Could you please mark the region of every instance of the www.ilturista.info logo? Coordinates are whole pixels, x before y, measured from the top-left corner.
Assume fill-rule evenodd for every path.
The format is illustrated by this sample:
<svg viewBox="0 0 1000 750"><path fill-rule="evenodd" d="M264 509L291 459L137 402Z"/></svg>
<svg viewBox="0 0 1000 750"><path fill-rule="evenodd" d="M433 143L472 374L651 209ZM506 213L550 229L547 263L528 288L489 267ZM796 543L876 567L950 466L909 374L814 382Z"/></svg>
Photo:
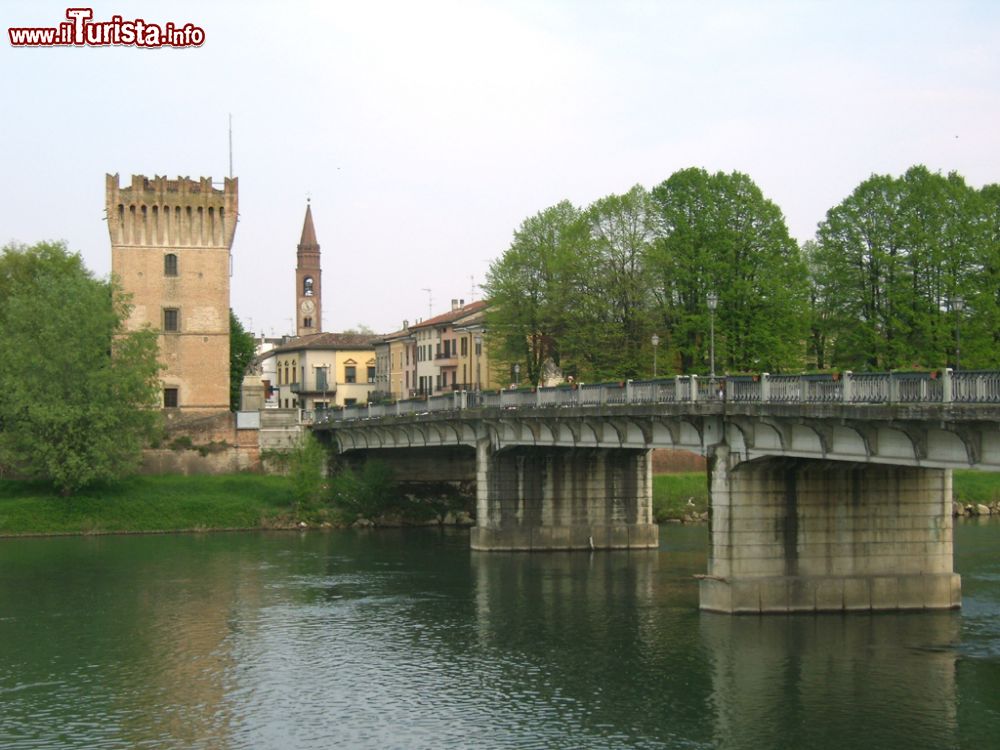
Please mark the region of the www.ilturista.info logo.
<svg viewBox="0 0 1000 750"><path fill-rule="evenodd" d="M153 48L166 47L199 47L205 42L205 31L192 23L178 24L168 22L162 25L147 22L142 19L123 20L122 16L115 15L108 21L94 22L92 8L67 8L66 15L67 21L52 27L9 27L8 32L11 45L17 47L90 46L129 46Z"/></svg>

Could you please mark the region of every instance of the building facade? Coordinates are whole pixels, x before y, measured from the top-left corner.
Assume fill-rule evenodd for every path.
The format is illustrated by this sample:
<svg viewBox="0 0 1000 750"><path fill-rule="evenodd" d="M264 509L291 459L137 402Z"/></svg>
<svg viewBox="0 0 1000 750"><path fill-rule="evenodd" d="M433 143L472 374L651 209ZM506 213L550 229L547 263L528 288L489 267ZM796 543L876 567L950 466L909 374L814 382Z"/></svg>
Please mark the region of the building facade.
<svg viewBox="0 0 1000 750"><path fill-rule="evenodd" d="M148 325L159 332L159 355L162 365L162 407L190 412L217 412L229 410L229 332L231 250L238 214L238 179L226 178L218 190L209 177L200 179L133 176L129 186L120 187L118 175L106 175L106 213L112 251L112 272L131 299L132 309L126 326L132 331Z"/></svg>
<svg viewBox="0 0 1000 750"><path fill-rule="evenodd" d="M279 408L300 410L309 413L328 408L367 403L369 394L376 390L376 358L373 337L366 335L339 333L321 333L296 338L270 352L274 360Z"/></svg>
<svg viewBox="0 0 1000 750"><path fill-rule="evenodd" d="M415 383L410 390L410 395L431 395L460 390L488 389L491 385L483 338L486 301L478 301L466 304L464 300L453 299L450 311L410 326L410 332L414 339L416 351Z"/></svg>

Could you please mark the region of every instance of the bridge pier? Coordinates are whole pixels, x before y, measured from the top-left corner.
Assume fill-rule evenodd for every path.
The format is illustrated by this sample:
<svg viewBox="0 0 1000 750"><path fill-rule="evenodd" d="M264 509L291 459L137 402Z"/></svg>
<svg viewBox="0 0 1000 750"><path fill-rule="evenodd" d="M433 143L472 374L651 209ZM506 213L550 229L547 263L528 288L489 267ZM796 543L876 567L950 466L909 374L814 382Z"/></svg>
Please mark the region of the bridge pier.
<svg viewBox="0 0 1000 750"><path fill-rule="evenodd" d="M471 530L472 549L536 551L588 549L654 548L658 546L658 528L652 519L652 490L651 451L647 449L628 449L515 447L494 451L489 440L481 440L477 447L477 525Z"/></svg>
<svg viewBox="0 0 1000 750"><path fill-rule="evenodd" d="M710 460L711 521L708 575L700 584L700 608L731 613L927 609L946 609L960 607L960 576L953 572L951 493L951 470L796 458L769 458L743 463L722 444Z"/></svg>

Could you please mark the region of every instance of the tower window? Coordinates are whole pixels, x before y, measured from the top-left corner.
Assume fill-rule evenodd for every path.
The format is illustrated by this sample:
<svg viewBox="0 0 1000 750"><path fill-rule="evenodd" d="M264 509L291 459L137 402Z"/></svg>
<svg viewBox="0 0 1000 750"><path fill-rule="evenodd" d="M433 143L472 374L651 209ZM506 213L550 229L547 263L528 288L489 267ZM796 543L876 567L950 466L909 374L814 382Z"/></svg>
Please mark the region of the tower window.
<svg viewBox="0 0 1000 750"><path fill-rule="evenodd" d="M310 276L306 276L303 281L303 296L313 296L313 278Z"/></svg>
<svg viewBox="0 0 1000 750"><path fill-rule="evenodd" d="M168 387L163 389L163 404L164 408L177 408L179 404L178 392L177 388Z"/></svg>
<svg viewBox="0 0 1000 750"><path fill-rule="evenodd" d="M313 320L311 317L307 317L303 319L303 327L307 328L311 328L313 324Z"/></svg>
<svg viewBox="0 0 1000 750"><path fill-rule="evenodd" d="M164 276L178 276L178 260L175 254L170 253L164 256Z"/></svg>
<svg viewBox="0 0 1000 750"><path fill-rule="evenodd" d="M177 332L180 330L179 317L179 309L175 308L165 308L163 311L163 330L166 332Z"/></svg>

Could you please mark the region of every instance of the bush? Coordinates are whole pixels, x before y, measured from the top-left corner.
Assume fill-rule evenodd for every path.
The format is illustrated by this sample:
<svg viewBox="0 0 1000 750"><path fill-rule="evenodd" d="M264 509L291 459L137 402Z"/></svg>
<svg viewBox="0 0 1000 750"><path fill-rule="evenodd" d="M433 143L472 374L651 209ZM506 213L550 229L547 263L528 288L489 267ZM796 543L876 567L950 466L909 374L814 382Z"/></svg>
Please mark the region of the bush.
<svg viewBox="0 0 1000 750"><path fill-rule="evenodd" d="M314 512L325 502L324 478L327 452L312 434L308 432L298 445L287 454L288 475L292 481L294 500L298 514Z"/></svg>
<svg viewBox="0 0 1000 750"><path fill-rule="evenodd" d="M357 517L372 518L396 510L398 505L398 495L395 481L391 470L385 463L378 461L367 461L359 473L347 467L332 478L330 483L332 504L340 510Z"/></svg>

